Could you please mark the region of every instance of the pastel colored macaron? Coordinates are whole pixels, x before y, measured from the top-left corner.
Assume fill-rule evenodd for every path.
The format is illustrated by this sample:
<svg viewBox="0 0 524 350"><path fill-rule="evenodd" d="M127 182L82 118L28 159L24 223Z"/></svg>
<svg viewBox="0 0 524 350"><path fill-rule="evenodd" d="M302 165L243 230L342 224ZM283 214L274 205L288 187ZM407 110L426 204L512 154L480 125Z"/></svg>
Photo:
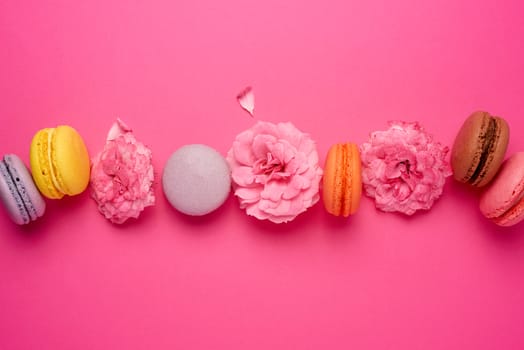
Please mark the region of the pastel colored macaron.
<svg viewBox="0 0 524 350"><path fill-rule="evenodd" d="M200 144L190 144L182 147L175 151L168 160L164 168L162 179L163 191L170 204L179 211L187 215L200 216L207 214L215 210L225 202L231 190L231 180L229 167L223 156L216 150L208 146Z"/></svg>
<svg viewBox="0 0 524 350"><path fill-rule="evenodd" d="M329 149L326 160L324 169L322 195L325 208L331 215L347 217L356 212L359 206L362 192L361 169L361 162L359 150L357 145L352 143L345 143L343 144L335 144Z"/></svg>
<svg viewBox="0 0 524 350"><path fill-rule="evenodd" d="M84 142L79 133L73 128L67 125L63 125L55 128L46 128L38 131L33 137L30 149L30 163L33 177L36 184L41 193L46 197L52 199L59 199L66 195L72 196L82 193L86 188L89 182L90 174L90 162L88 152Z"/></svg>
<svg viewBox="0 0 524 350"><path fill-rule="evenodd" d="M27 224L37 219L43 215L45 211L45 202L35 185L28 169L19 157L13 154L6 154L0 162L0 197L10 217L15 223L20 225Z"/></svg>
<svg viewBox="0 0 524 350"><path fill-rule="evenodd" d="M521 222L524 218L524 152L520 152L513 155L505 161L496 177L490 185L482 194L480 200L480 209L483 215L497 224L501 226L511 226Z"/></svg>
<svg viewBox="0 0 524 350"><path fill-rule="evenodd" d="M507 122L502 118L490 115L488 112L481 111L477 111L467 118L458 133L455 139L451 154L451 164L453 171L454 178L460 182L469 184L475 187L481 187L487 184L494 178L504 159L509 139L509 128Z"/></svg>

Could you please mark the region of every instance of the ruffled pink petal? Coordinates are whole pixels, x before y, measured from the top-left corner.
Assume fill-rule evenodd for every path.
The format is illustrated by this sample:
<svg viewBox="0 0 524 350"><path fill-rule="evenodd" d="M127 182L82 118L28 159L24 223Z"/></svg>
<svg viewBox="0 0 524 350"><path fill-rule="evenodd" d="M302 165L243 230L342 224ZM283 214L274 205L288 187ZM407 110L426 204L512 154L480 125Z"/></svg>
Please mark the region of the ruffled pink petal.
<svg viewBox="0 0 524 350"><path fill-rule="evenodd" d="M154 179L154 173L151 161L152 155L149 149L135 139L128 126L118 119L109 132L106 144L102 152L94 157L92 161L91 180L91 196L97 203L100 212L113 223L124 223L129 217L137 218L143 209L154 204L155 199L152 187Z"/></svg>
<svg viewBox="0 0 524 350"><path fill-rule="evenodd" d="M250 147L245 147L245 144L239 141L235 141L235 142L231 151L232 155L231 154L232 159L239 163L239 164L248 166L253 164L253 163L256 159Z"/></svg>
<svg viewBox="0 0 524 350"><path fill-rule="evenodd" d="M260 193L258 189L256 188L238 188L235 192L235 194L243 203L248 204L255 203L259 201L260 197Z"/></svg>
<svg viewBox="0 0 524 350"><path fill-rule="evenodd" d="M273 144L277 141L276 137L272 135L263 134L261 135L256 135L251 145L251 149L256 160L257 159L262 159L267 158L268 154L271 153L270 148L273 148Z"/></svg>
<svg viewBox="0 0 524 350"><path fill-rule="evenodd" d="M256 178L252 168L247 166L240 166L233 168L231 173L232 179L239 186L250 186L254 184Z"/></svg>
<svg viewBox="0 0 524 350"><path fill-rule="evenodd" d="M295 197L299 194L303 192L310 187L312 183L310 179L309 178L304 176L296 175L291 180L283 193L282 198L285 199L291 199Z"/></svg>
<svg viewBox="0 0 524 350"><path fill-rule="evenodd" d="M264 220L269 219L271 220L271 215L259 209L256 203L247 206L241 207L246 209L246 214L253 216L260 220Z"/></svg>
<svg viewBox="0 0 524 350"><path fill-rule="evenodd" d="M269 220L276 223L288 222L300 214L319 201L319 185L322 175L322 170L318 164L318 155L315 144L307 135L302 133L290 123L284 123L274 124L266 122L257 122L252 128L239 134L226 158L232 170L233 187L240 202L240 207L246 210L247 214L262 220Z"/></svg>
<svg viewBox="0 0 524 350"><path fill-rule="evenodd" d="M108 133L106 140L109 141L115 140L115 139L124 134L132 131L130 127L129 127L119 118L117 118L117 120L113 125Z"/></svg>
<svg viewBox="0 0 524 350"><path fill-rule="evenodd" d="M451 176L451 169L446 157L449 150L433 140L418 123L392 122L388 130L372 132L369 141L361 145L362 179L366 195L375 198L376 207L384 211L398 211L410 215L421 209L428 210L440 196L442 192L446 177Z"/></svg>

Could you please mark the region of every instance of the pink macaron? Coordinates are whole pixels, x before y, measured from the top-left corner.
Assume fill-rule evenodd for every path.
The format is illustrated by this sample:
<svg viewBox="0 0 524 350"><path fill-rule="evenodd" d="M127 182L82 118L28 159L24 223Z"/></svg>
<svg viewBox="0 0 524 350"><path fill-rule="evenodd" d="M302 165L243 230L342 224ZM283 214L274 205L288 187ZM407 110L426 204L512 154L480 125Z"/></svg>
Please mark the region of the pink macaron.
<svg viewBox="0 0 524 350"><path fill-rule="evenodd" d="M524 152L520 152L513 155L504 162L498 174L490 185L482 195L480 201L480 209L483 215L498 225L503 226L511 226L516 224L524 219Z"/></svg>

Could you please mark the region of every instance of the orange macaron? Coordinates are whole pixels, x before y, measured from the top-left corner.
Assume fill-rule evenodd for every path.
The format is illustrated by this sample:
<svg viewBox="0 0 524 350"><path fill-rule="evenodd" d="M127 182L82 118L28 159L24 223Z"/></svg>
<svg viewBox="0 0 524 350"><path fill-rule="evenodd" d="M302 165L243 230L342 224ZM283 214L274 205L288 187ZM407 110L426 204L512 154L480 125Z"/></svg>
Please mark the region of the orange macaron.
<svg viewBox="0 0 524 350"><path fill-rule="evenodd" d="M325 209L332 215L347 217L357 211L359 206L362 192L361 167L361 162L359 150L357 145L353 143L346 143L342 144L335 144L329 149L325 163L323 179L323 188L322 192Z"/></svg>

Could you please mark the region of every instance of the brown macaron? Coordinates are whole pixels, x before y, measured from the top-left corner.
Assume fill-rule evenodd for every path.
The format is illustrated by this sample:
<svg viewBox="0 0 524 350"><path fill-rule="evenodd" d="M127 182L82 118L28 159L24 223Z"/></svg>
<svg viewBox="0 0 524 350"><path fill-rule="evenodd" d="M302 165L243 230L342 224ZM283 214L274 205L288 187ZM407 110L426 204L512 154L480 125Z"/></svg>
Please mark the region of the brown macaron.
<svg viewBox="0 0 524 350"><path fill-rule="evenodd" d="M504 159L509 140L509 128L507 122L500 117L492 116L487 112L481 111L477 111L467 118L456 136L451 153L451 164L453 171L454 177L457 181L469 184L475 187L481 187L487 184L493 179L500 167Z"/></svg>

